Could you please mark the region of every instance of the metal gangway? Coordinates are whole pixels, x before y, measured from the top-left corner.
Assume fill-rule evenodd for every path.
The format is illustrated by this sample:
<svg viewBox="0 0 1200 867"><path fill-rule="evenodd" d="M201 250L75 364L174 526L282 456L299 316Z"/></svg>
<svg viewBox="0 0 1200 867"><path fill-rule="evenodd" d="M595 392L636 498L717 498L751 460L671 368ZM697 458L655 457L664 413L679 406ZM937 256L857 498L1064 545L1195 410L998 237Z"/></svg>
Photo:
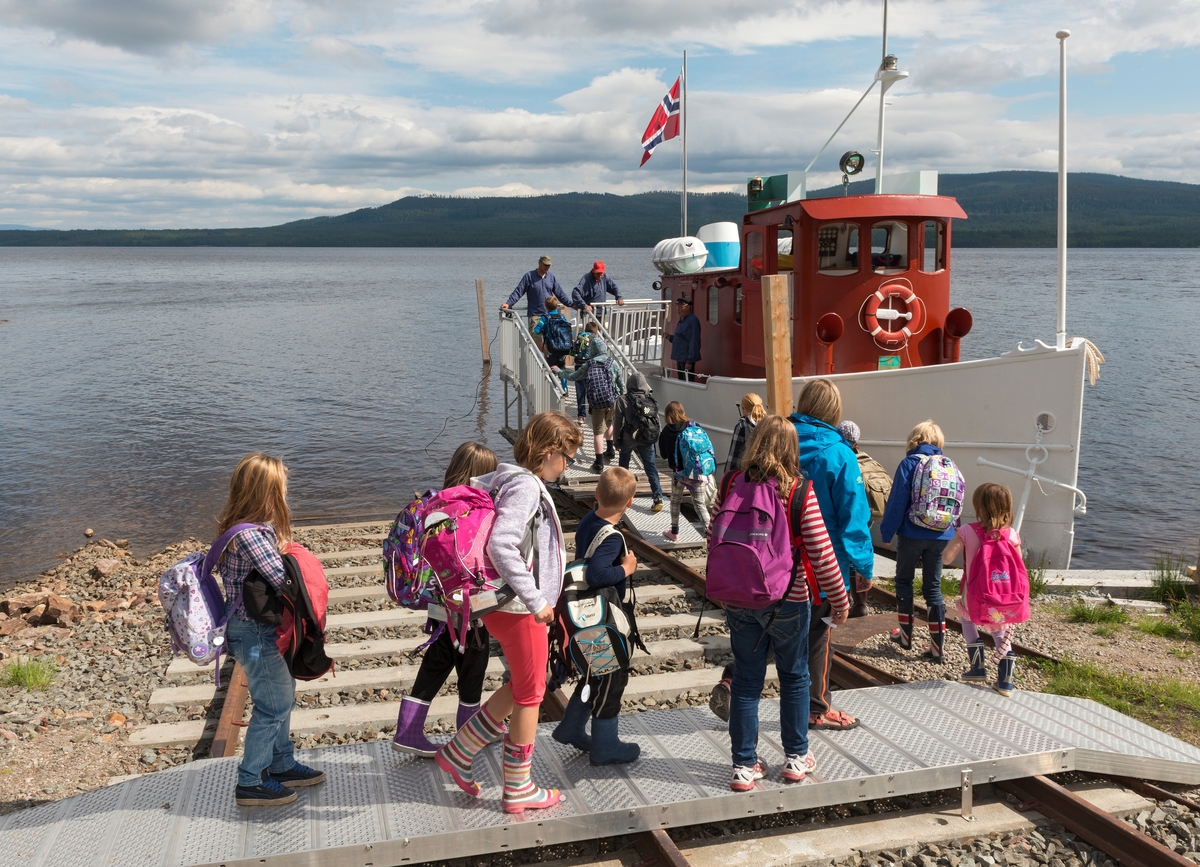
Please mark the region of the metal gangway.
<svg viewBox="0 0 1200 867"><path fill-rule="evenodd" d="M974 785L1074 770L1141 777L1190 785L1200 784L1200 749L1089 700L1018 691L1007 699L990 690L944 680L842 691L839 704L862 721L857 730L810 733L817 768L802 784L786 785L773 772L749 793L732 793L729 789L729 728L704 707L621 715L621 738L639 743L642 758L627 766L591 766L586 755L551 739L552 723L539 727L533 774L539 784L562 788L566 800L549 810L510 815L500 810L501 758L497 746L486 749L476 761L476 776L484 791L480 800L464 794L432 761L394 754L385 740L297 752L298 760L326 770L326 784L298 790L299 798L287 807L248 809L234 804L237 757L208 759L0 817L0 867L190 867L196 865L291 867L320 864L332 867L385 867L583 840L960 787L966 812ZM772 770L783 761L777 701L762 700L759 753ZM973 827L963 819L963 836Z"/></svg>

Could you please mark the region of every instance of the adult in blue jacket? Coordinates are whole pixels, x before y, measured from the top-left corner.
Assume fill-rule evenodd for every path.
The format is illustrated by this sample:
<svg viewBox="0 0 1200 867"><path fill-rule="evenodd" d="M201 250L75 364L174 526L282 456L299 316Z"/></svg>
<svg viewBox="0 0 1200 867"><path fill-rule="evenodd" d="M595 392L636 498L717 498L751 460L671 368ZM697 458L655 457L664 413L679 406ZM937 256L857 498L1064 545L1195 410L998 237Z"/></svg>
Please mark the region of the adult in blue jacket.
<svg viewBox="0 0 1200 867"><path fill-rule="evenodd" d="M549 256L544 255L539 258L537 267L524 275L506 301L501 305L501 309L509 309L524 295L527 299L527 316L531 335L538 319L546 313L545 298L552 294L556 297L564 309L573 305L554 275L549 271L553 261ZM543 341L540 335L534 335L535 342L542 349Z"/></svg>
<svg viewBox="0 0 1200 867"><path fill-rule="evenodd" d="M591 305L606 301L606 297L609 293L614 296L619 307L623 306L625 302L617 285L613 279L606 274L606 267L604 261L596 260L593 265L592 269L582 277L576 286L572 294L572 304L576 309L591 312Z"/></svg>
<svg viewBox="0 0 1200 867"><path fill-rule="evenodd" d="M906 455L897 468L880 527L881 540L886 544L897 535L897 554L895 583L899 628L892 631L892 640L905 650L910 649L912 644L914 600L913 585L917 560L922 561L922 592L928 612L927 619L931 642L924 656L932 662L944 663L945 607L940 583L943 551L956 532L954 524L941 531L930 529L910 520L913 476L927 457L941 455L944 438L941 428L930 419L914 427L908 438Z"/></svg>
<svg viewBox="0 0 1200 867"><path fill-rule="evenodd" d="M811 482L847 588L852 591L852 569L868 581L873 577L874 553L869 527L871 515L865 487L856 455L836 428L842 416L842 402L837 386L825 378L808 381L799 398L795 413L790 418L798 432L801 471ZM832 709L830 702L831 653L828 628L823 618L830 616L831 606L823 597L812 606L809 635L810 729L847 729L857 725L857 720L845 712Z"/></svg>
<svg viewBox="0 0 1200 867"><path fill-rule="evenodd" d="M679 316L674 333L665 335L672 344L671 359L676 362L679 378L691 382L695 377L695 365L700 360L701 332L700 322L693 312L690 298L684 296L676 300Z"/></svg>

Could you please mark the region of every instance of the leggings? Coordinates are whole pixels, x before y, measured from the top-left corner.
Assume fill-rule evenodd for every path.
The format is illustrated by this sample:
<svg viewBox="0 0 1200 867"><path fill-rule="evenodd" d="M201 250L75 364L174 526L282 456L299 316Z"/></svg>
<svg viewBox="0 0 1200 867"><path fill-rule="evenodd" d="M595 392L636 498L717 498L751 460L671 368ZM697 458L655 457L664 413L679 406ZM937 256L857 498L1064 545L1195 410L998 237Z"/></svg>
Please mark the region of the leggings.
<svg viewBox="0 0 1200 867"><path fill-rule="evenodd" d="M510 677L509 683L515 705L525 707L540 705L545 693L549 648L547 624L538 623L532 614L517 614L497 611L482 617L489 632L500 644L509 667Z"/></svg>
<svg viewBox="0 0 1200 867"><path fill-rule="evenodd" d="M411 691L412 697L428 703L437 696L452 670L458 673L457 689L461 703L470 705L479 704L489 659L489 635L486 628L481 624L469 629L465 650L461 654L453 645L448 625L426 650Z"/></svg>

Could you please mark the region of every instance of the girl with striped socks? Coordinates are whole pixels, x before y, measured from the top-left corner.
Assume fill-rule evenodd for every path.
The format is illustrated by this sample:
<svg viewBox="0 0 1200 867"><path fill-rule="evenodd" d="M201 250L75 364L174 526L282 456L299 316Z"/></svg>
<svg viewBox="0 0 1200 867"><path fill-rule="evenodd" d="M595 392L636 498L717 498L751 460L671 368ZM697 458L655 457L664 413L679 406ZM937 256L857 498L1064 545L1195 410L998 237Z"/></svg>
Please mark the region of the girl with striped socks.
<svg viewBox="0 0 1200 867"><path fill-rule="evenodd" d="M489 559L517 597L482 618L489 633L501 645L511 677L435 756L437 763L466 792L478 798L481 790L472 773L473 761L481 750L502 738L504 779L502 806L505 812L515 813L554 806L564 797L558 789L543 789L534 784L530 775L539 709L545 691L548 656L548 624L552 621L566 563L564 539L555 508L544 483L561 477L582 441L582 431L564 415L544 412L531 418L513 446L517 465L502 463L492 475L481 478L479 483L495 491L496 514L488 545Z"/></svg>

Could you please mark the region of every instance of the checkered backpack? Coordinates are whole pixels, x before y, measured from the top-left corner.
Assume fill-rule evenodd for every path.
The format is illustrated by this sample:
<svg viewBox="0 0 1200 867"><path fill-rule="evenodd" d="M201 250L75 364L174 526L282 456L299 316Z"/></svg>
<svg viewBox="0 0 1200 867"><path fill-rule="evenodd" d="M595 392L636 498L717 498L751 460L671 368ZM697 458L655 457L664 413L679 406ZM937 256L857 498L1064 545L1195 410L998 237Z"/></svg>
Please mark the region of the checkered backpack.
<svg viewBox="0 0 1200 867"><path fill-rule="evenodd" d="M965 483L961 473L949 456L939 455L921 455L921 462L912 477L910 507L907 517L916 525L934 531L945 531L955 524L961 514L965 498Z"/></svg>

